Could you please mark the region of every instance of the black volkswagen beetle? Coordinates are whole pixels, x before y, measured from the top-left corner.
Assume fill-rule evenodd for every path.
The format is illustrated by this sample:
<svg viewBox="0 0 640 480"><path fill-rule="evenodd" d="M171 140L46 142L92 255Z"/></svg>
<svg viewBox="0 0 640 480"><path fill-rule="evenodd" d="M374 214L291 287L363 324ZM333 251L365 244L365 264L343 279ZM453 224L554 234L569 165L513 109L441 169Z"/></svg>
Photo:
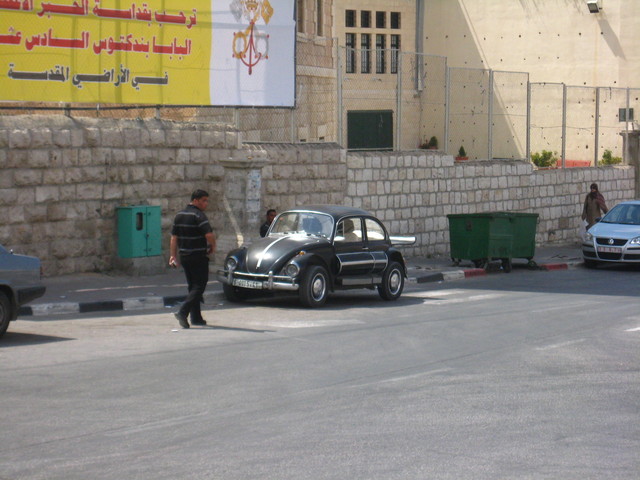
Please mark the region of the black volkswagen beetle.
<svg viewBox="0 0 640 480"><path fill-rule="evenodd" d="M308 307L317 307L324 304L330 291L356 288L377 288L381 297L386 300L397 300L403 292L406 268L402 254L392 245L408 245L416 242L414 237L390 237L382 223L368 212L357 208L329 205L315 205L292 209L279 214L271 225L267 235L250 245L233 250L227 254L223 269L218 271L218 280L222 283L225 296L229 301L240 302L257 290L288 291L297 291L301 302Z"/></svg>

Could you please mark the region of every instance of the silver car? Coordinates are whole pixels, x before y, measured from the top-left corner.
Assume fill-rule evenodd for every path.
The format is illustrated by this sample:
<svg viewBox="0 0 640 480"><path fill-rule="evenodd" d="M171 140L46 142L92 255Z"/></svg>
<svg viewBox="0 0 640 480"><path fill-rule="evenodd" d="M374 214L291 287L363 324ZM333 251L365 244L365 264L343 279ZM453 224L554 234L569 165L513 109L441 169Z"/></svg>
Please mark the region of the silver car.
<svg viewBox="0 0 640 480"><path fill-rule="evenodd" d="M602 262L615 263L640 263L640 200L622 202L614 207L597 223L590 228L586 234L582 245L582 249L585 266L593 268Z"/></svg>
<svg viewBox="0 0 640 480"><path fill-rule="evenodd" d="M4 334L8 327L9 322L17 318L19 307L45 294L45 287L41 281L41 264L39 259L35 257L15 254L0 245L0 337Z"/></svg>

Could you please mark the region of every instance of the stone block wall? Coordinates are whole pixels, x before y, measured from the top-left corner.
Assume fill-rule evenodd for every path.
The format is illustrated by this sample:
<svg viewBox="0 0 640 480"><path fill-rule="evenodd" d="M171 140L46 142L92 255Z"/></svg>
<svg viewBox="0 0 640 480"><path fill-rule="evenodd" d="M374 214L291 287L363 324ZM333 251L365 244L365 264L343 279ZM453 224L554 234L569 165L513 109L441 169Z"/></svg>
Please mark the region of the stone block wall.
<svg viewBox="0 0 640 480"><path fill-rule="evenodd" d="M591 182L597 182L610 207L621 201L635 198L635 169L628 166L612 167L535 170L529 162L509 161L455 162L452 156L422 151L402 152L348 153L347 158L347 188L346 203L372 212L384 221L391 234L409 234L418 237L414 247L402 247L406 254L416 256L447 255L449 250L448 214L492 212L500 211L539 213L536 244L573 244L579 241L583 201Z"/></svg>
<svg viewBox="0 0 640 480"><path fill-rule="evenodd" d="M270 161L262 170L263 184L263 204L262 223L267 208L274 208L279 212L299 205L320 204L344 204L347 181L346 151L341 149L336 144L320 143L303 145L281 144L255 146L265 150Z"/></svg>
<svg viewBox="0 0 640 480"><path fill-rule="evenodd" d="M0 118L0 243L20 253L35 255L43 260L45 275L56 275L77 272L105 271L112 268L117 250L116 207L126 205L159 205L162 211L163 251L168 252L169 230L174 213L188 203L190 192L197 188L207 189L212 197L212 204L221 197L224 172L219 160L231 157L238 151L239 135L225 126L148 120L142 121L67 118L60 116L12 116ZM225 218L212 215L214 227L220 227Z"/></svg>
<svg viewBox="0 0 640 480"><path fill-rule="evenodd" d="M635 168L630 166L536 170L527 162L507 161L454 163L453 157L434 151L348 153L335 144L242 144L239 134L227 125L145 120L76 119L56 116L0 116L0 243L20 253L41 257L46 275L111 270L117 263L116 207L127 205L159 205L162 213L162 255L166 260L171 222L176 212L188 203L190 192L200 187L212 194L208 214L219 240L214 264L219 264L227 250L256 238L267 207L281 211L298 205L323 203L351 205L369 210L383 219L392 234L416 234L417 244L403 249L408 256L447 255L449 246L447 214L498 211L534 212L540 214L536 240L538 244L569 244L578 242L582 203L589 184L597 181L609 205L635 197Z"/></svg>

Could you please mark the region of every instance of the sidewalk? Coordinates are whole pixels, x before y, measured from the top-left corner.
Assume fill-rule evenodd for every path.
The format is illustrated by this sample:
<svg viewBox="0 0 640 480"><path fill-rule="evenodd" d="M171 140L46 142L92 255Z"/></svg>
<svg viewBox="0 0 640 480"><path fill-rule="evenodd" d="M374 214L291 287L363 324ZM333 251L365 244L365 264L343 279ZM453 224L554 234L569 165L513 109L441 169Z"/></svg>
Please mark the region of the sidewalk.
<svg viewBox="0 0 640 480"><path fill-rule="evenodd" d="M89 273L45 278L44 283L47 288L45 295L20 309L20 317L108 311L159 309L164 308L171 309L186 296L186 284L183 272L179 269L167 269L163 274L149 276L129 276L114 274ZM428 258L415 257L407 258L408 284L451 281L501 272L499 263L492 263L486 270L477 268L469 261L462 261L457 267L449 257ZM570 246L537 248L534 260L539 268L544 270L565 269L582 264L581 250L579 245ZM204 299L206 305L213 305L224 301L221 284L215 280L213 269ZM527 268L527 261L523 259L513 259L513 269Z"/></svg>

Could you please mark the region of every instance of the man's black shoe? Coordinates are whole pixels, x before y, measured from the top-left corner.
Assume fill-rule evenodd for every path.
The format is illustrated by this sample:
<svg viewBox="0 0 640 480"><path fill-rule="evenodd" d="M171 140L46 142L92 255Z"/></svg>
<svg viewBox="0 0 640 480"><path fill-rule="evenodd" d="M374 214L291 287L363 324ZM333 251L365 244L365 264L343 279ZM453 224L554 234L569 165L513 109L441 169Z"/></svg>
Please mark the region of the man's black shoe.
<svg viewBox="0 0 640 480"><path fill-rule="evenodd" d="M187 317L179 313L181 312L177 312L173 314L177 320L182 328L186 329L190 328L189 324L187 321Z"/></svg>
<svg viewBox="0 0 640 480"><path fill-rule="evenodd" d="M203 319L199 319L201 320L191 320L191 325L196 326L206 326L207 324L207 322Z"/></svg>

